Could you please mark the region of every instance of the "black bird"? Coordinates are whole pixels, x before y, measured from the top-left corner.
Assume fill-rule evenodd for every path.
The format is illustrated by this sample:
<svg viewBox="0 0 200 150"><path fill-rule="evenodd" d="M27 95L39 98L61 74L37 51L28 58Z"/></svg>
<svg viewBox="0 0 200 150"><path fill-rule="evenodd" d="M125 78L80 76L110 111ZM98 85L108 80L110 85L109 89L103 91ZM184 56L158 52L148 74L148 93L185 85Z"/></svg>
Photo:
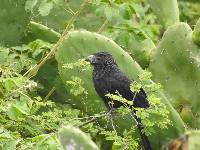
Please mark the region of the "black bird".
<svg viewBox="0 0 200 150"><path fill-rule="evenodd" d="M109 103L112 100L107 96L106 96L108 93L113 94L118 94L115 92L117 92L124 98L128 100L133 101L133 106L130 107L148 108L149 107L149 103L147 99L147 96L144 90L141 88L139 92L133 92L130 90L130 86L133 81L128 78L118 67L118 66L110 53L106 52L98 52L94 54L87 57L86 60L87 61L94 67L93 72L93 81L95 89L97 93L103 100L105 104L108 109L114 108L118 108L123 105L122 103L118 101L114 101L114 103L111 107ZM143 143L144 147L145 150L152 150L150 143L147 136L142 132L143 126L140 118L136 116L135 112L134 110L132 114L133 116L137 122L138 129Z"/></svg>

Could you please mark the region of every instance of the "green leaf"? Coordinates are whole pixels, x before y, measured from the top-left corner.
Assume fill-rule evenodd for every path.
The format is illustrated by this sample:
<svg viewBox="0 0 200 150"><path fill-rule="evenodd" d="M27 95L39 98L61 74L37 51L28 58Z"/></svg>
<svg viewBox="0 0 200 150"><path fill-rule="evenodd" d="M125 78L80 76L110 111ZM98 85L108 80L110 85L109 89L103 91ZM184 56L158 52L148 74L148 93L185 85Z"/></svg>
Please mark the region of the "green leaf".
<svg viewBox="0 0 200 150"><path fill-rule="evenodd" d="M7 111L7 115L8 115L10 119L14 120L18 120L21 116L22 118L22 115L29 115L30 113L30 108L32 105L31 101L32 101L27 95L23 94L20 95L20 100L10 105Z"/></svg>
<svg viewBox="0 0 200 150"><path fill-rule="evenodd" d="M42 55L50 49L51 45L50 43L49 43L38 39L30 43L29 44L30 49L31 47L32 53L32 57L35 58L36 58L40 55L42 58Z"/></svg>
<svg viewBox="0 0 200 150"><path fill-rule="evenodd" d="M144 18L145 14L144 9L141 5L135 3L131 3L132 8L134 9L136 14L138 18Z"/></svg>
<svg viewBox="0 0 200 150"><path fill-rule="evenodd" d="M8 78L4 80L5 85L5 89L8 91L10 91L14 90L17 86L17 85L14 79L10 78Z"/></svg>
<svg viewBox="0 0 200 150"><path fill-rule="evenodd" d="M53 3L54 5L53 1L49 0L43 0L40 5L38 9L41 16L47 16L50 12L53 7Z"/></svg>
<svg viewBox="0 0 200 150"><path fill-rule="evenodd" d="M27 45L23 44L20 46L16 46L11 48L14 49L20 52L23 52L28 50L29 49L31 48Z"/></svg>
<svg viewBox="0 0 200 150"><path fill-rule="evenodd" d="M115 22L117 18L118 15L119 17L119 10L113 7L109 7L107 6L104 11L106 17L108 21L113 22Z"/></svg>
<svg viewBox="0 0 200 150"><path fill-rule="evenodd" d="M12 150L16 149L16 145L19 143L19 139L15 139L8 131L2 128L0 128L0 149L3 150Z"/></svg>
<svg viewBox="0 0 200 150"><path fill-rule="evenodd" d="M128 4L126 3L119 6L119 15L123 17L125 19L129 20L130 19L132 14L130 13L132 13L130 9Z"/></svg>
<svg viewBox="0 0 200 150"><path fill-rule="evenodd" d="M9 51L9 49L1 47L0 48L0 64L1 64L5 63L8 57Z"/></svg>
<svg viewBox="0 0 200 150"><path fill-rule="evenodd" d="M7 111L7 113L8 117L12 120L17 120L22 116L22 112L21 114L20 110L13 106L10 106Z"/></svg>
<svg viewBox="0 0 200 150"><path fill-rule="evenodd" d="M37 4L38 0L27 0L25 6L25 10L28 11L32 11L35 5Z"/></svg>
<svg viewBox="0 0 200 150"><path fill-rule="evenodd" d="M61 145L58 140L56 134L48 134L50 135L46 134L48 135L41 135L37 137L33 138L33 141L37 141L36 144L35 148L38 150L62 150L61 147L62 149Z"/></svg>

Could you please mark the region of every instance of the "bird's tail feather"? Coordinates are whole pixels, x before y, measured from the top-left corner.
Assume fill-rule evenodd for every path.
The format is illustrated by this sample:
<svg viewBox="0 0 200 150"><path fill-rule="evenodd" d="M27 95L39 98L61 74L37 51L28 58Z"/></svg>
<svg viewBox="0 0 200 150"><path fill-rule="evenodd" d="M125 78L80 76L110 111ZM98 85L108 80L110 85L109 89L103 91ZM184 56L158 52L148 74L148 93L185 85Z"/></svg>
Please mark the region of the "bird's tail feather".
<svg viewBox="0 0 200 150"><path fill-rule="evenodd" d="M152 150L152 148L148 138L142 130L144 129L144 126L142 124L141 119L136 116L135 112L132 112L132 114L135 119L137 123L138 130L141 137L142 142L144 147L144 150Z"/></svg>

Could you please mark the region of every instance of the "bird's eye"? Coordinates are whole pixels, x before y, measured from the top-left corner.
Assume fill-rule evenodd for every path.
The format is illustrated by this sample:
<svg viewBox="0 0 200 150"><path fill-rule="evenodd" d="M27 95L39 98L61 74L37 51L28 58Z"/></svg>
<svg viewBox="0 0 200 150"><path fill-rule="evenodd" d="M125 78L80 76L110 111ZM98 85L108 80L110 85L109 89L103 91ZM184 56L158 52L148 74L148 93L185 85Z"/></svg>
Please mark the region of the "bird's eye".
<svg viewBox="0 0 200 150"><path fill-rule="evenodd" d="M99 57L97 57L96 60L100 61L102 59Z"/></svg>

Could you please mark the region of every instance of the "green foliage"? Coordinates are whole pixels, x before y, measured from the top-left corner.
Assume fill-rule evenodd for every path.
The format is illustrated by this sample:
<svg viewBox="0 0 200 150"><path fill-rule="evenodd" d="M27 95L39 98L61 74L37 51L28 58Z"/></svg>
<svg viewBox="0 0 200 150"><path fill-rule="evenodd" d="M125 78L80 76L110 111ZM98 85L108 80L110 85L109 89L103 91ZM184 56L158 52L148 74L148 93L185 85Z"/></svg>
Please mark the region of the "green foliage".
<svg viewBox="0 0 200 150"><path fill-rule="evenodd" d="M73 118L78 116L79 111L74 109L67 105L60 105L59 103L55 103L51 101L46 101L40 97L35 94L38 89L37 83L32 80L29 80L23 76L19 74L30 68L35 62L35 61L40 59L39 55L41 56L50 44L44 42L40 40L36 40L28 45L19 46L8 49L9 48L1 48L3 61L1 61L0 70L1 70L0 83L0 102L1 100L0 109L0 124L5 126L3 130L0 134L1 141L1 145L3 149L14 149L18 145L22 149L32 149L46 147L48 144L54 150L56 146L56 137L54 134L48 135L40 135L42 134L51 132L55 132L61 123L67 122ZM29 59L30 63L28 65L27 60ZM15 60L12 58L16 58ZM29 140L26 138L30 138Z"/></svg>
<svg viewBox="0 0 200 150"><path fill-rule="evenodd" d="M2 128L0 128L0 148L3 150L11 150L16 148L16 146L19 142L19 140L18 140L13 136L6 130Z"/></svg>
<svg viewBox="0 0 200 150"><path fill-rule="evenodd" d="M83 94L87 95L88 94L83 86L82 80L78 77L76 77L72 76L72 80L68 81L66 81L66 84L72 87L70 89L70 93L71 93L75 96L82 95Z"/></svg>
<svg viewBox="0 0 200 150"><path fill-rule="evenodd" d="M182 1L178 0L179 7L180 13L180 20L184 22L187 22L191 27L192 28L193 28L200 16L199 13L200 15L200 3L198 1L194 0L184 0Z"/></svg>
<svg viewBox="0 0 200 150"><path fill-rule="evenodd" d="M88 61L87 63L84 59L80 59L78 60L76 61L78 62L65 64L63 66L64 69L78 69L80 73L81 72L86 71L90 69L90 65Z"/></svg>
<svg viewBox="0 0 200 150"><path fill-rule="evenodd" d="M106 136L106 140L110 141L114 141L112 146L112 150L128 149L132 150L137 149L139 148L138 139L135 139L133 140L132 134L136 133L135 132L135 128L132 128L132 129L128 131L126 130L124 131L123 136L118 136L116 132L117 131L103 131L100 133Z"/></svg>
<svg viewBox="0 0 200 150"><path fill-rule="evenodd" d="M17 137L20 138L39 136L41 134L54 131L58 128L61 123L66 122L75 117L79 114L79 111L72 109L66 105L61 105L54 103L50 101L43 101L40 97L36 97L31 94L30 91L33 91L36 86L36 84L32 81L27 80L14 72L7 74L7 70L1 77L1 90L5 89L1 98L1 103L0 107L1 119L0 124L7 124L3 127L6 129L17 133ZM20 142L24 142L22 138Z"/></svg>
<svg viewBox="0 0 200 150"><path fill-rule="evenodd" d="M18 149L23 150L32 150L39 149L58 150L63 150L63 149L60 142L59 141L56 135L57 134L42 134L33 138L27 139L21 143L21 144L18 148Z"/></svg>
<svg viewBox="0 0 200 150"><path fill-rule="evenodd" d="M15 46L19 44L20 44L20 40L21 40L24 34L24 32L28 23L30 19L30 13L26 11L25 10L25 0L3 0L1 1L0 10L0 41L1 45L10 46Z"/></svg>
<svg viewBox="0 0 200 150"><path fill-rule="evenodd" d="M97 15L102 13L106 16L106 21L104 23L108 24L102 30L103 26L102 24L102 28L100 28L98 32L103 32L101 33L109 37L122 47L123 49L129 53L132 57L134 59L144 68L148 67L148 66L150 59L150 55L152 50L155 46L153 42L157 42L157 36L159 33L159 26L155 24L155 16L151 13L146 13L150 11L147 2L142 2L146 4L144 6L141 1L128 1L124 2L110 1L101 1L95 5L99 6L98 7L96 11Z"/></svg>

